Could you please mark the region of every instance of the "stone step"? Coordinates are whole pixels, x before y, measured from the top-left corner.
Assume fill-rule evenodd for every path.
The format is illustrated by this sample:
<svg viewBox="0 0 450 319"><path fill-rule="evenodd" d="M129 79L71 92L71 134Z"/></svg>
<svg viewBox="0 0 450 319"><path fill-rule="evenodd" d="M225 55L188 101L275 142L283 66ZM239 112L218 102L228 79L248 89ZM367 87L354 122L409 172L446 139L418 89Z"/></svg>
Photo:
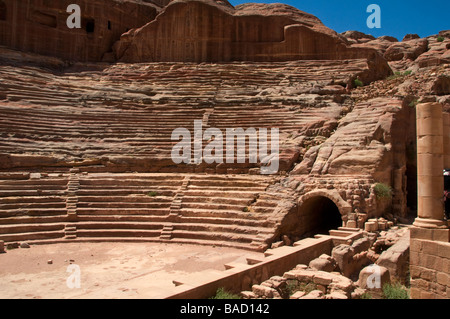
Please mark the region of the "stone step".
<svg viewBox="0 0 450 319"><path fill-rule="evenodd" d="M48 231L52 231L64 229L64 225L57 223L47 223L45 224L30 224L8 225L0 225L0 234L5 234L26 233L37 232Z"/></svg>
<svg viewBox="0 0 450 319"><path fill-rule="evenodd" d="M157 208L147 209L125 208L116 209L108 208L91 208L93 209L78 207L77 210L77 214L81 216L82 215L98 215L96 216L103 215L154 215L158 216L163 215L169 215L169 209L167 208L155 209Z"/></svg>
<svg viewBox="0 0 450 319"><path fill-rule="evenodd" d="M161 230L137 230L133 229L129 230L125 229L85 229L77 230L77 238L84 237L132 237L136 238L149 237L160 237Z"/></svg>
<svg viewBox="0 0 450 319"><path fill-rule="evenodd" d="M77 231L86 230L109 230L113 229L118 230L159 230L163 229L163 225L160 223L142 222L120 221L114 221L110 222L106 221L88 221L82 222L80 221L76 223L76 227Z"/></svg>
<svg viewBox="0 0 450 319"><path fill-rule="evenodd" d="M252 239L251 235L245 235L233 233L213 233L205 231L191 231L177 230L175 229L172 233L172 238L198 239L203 240L225 241L232 242L236 242L245 243L250 245L253 239Z"/></svg>
<svg viewBox="0 0 450 319"><path fill-rule="evenodd" d="M266 220L266 215L257 213L248 212L228 211L224 210L218 211L207 209L198 209L200 208L192 209L182 208L178 213L184 217L216 217L232 219L237 218L245 218L253 220Z"/></svg>
<svg viewBox="0 0 450 319"><path fill-rule="evenodd" d="M32 240L45 240L58 238L62 238L66 235L65 234L63 229L62 229L58 231L29 232L25 233L5 234L0 234L0 240L2 240L6 242L15 242L26 241L28 242Z"/></svg>
<svg viewBox="0 0 450 319"><path fill-rule="evenodd" d="M0 212L1 219L2 218L11 217L30 216L34 216L38 217L43 216L47 216L66 215L68 211L64 208L65 209L38 209L34 208L32 209L19 209L4 211Z"/></svg>

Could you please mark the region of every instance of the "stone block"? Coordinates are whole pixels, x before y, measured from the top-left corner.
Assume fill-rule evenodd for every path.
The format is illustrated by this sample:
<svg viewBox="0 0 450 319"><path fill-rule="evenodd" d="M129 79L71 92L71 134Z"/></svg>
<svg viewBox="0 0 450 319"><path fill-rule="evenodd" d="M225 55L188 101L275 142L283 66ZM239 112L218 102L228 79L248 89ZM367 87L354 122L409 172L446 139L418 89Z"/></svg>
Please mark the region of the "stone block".
<svg viewBox="0 0 450 319"><path fill-rule="evenodd" d="M336 261L337 265L339 269L343 275L349 277L352 272L354 271L353 266L351 262L353 259L354 253L355 255L354 250L351 246L343 244L342 244L333 248L332 252L332 256Z"/></svg>
<svg viewBox="0 0 450 319"><path fill-rule="evenodd" d="M267 298L269 299L274 297L274 293L277 291L274 289L266 286L260 285L253 285L252 288L252 292L259 297Z"/></svg>
<svg viewBox="0 0 450 319"><path fill-rule="evenodd" d="M256 299L257 297L257 295L250 291L242 291L240 294L240 295L242 298L243 299Z"/></svg>
<svg viewBox="0 0 450 319"><path fill-rule="evenodd" d="M446 286L450 286L450 279L449 274L441 272L438 272L436 275L436 280L438 284Z"/></svg>
<svg viewBox="0 0 450 319"><path fill-rule="evenodd" d="M342 291L346 293L350 293L353 289L353 285L354 287L353 281L348 278L341 275L337 275L333 280L333 281L328 287L330 291Z"/></svg>
<svg viewBox="0 0 450 319"><path fill-rule="evenodd" d="M364 289L373 290L373 289L378 290L382 289L383 285L391 282L390 277L389 270L384 267L376 265L370 265L361 270L359 277L358 283L359 287Z"/></svg>
<svg viewBox="0 0 450 319"><path fill-rule="evenodd" d="M444 180L443 176L418 175L418 189L419 203L422 197L433 199L437 199L440 200L440 197L436 197L436 193L437 195L443 194L443 188ZM443 210L442 202L440 202L440 206ZM425 210L422 211L426 213L432 213ZM430 204L431 205L431 201ZM434 215L434 211L433 212Z"/></svg>
<svg viewBox="0 0 450 319"><path fill-rule="evenodd" d="M333 281L333 279L335 276L331 274L326 272L325 272L320 271L316 272L314 276L313 281L315 284L327 286L331 284Z"/></svg>
<svg viewBox="0 0 450 319"><path fill-rule="evenodd" d="M421 291L420 289L411 287L410 290L410 298L413 299L421 299Z"/></svg>
<svg viewBox="0 0 450 319"><path fill-rule="evenodd" d="M370 247L371 246L370 239L366 237L365 237L358 239L357 240L353 242L352 246L354 250L355 254L362 253L360 252L367 251Z"/></svg>
<svg viewBox="0 0 450 319"><path fill-rule="evenodd" d="M334 291L336 292L332 292L324 297L326 298L324 299L340 299L344 300L345 299L349 299L347 295L340 292Z"/></svg>
<svg viewBox="0 0 450 319"><path fill-rule="evenodd" d="M378 223L374 222L367 221L364 225L364 230L368 232L374 232L378 230Z"/></svg>
<svg viewBox="0 0 450 319"><path fill-rule="evenodd" d="M295 292L291 297L290 295L290 299L299 299L306 295L306 293L302 291L299 291Z"/></svg>
<svg viewBox="0 0 450 319"><path fill-rule="evenodd" d="M307 294L307 295L300 298L301 299L323 299L323 297L324 293L322 291L318 290L314 290Z"/></svg>
<svg viewBox="0 0 450 319"><path fill-rule="evenodd" d="M423 241L422 244L422 251L423 253L437 256L438 254L438 243L430 241Z"/></svg>
<svg viewBox="0 0 450 319"><path fill-rule="evenodd" d="M411 238L410 243L410 251L413 252L421 252L422 250L422 245L423 241L422 240L418 240L414 239Z"/></svg>
<svg viewBox="0 0 450 319"><path fill-rule="evenodd" d="M429 240L433 241L450 242L450 230L448 229L431 228L415 227L411 227L410 230L411 234L410 235L411 239L420 239Z"/></svg>
<svg viewBox="0 0 450 319"><path fill-rule="evenodd" d="M444 258L450 259L450 243L446 243L440 242L438 244L438 251L437 255Z"/></svg>
<svg viewBox="0 0 450 319"><path fill-rule="evenodd" d="M347 227L352 228L356 228L357 226L357 221L353 220L348 220L346 226Z"/></svg>
<svg viewBox="0 0 450 319"><path fill-rule="evenodd" d="M4 241L0 241L0 253L4 253L5 251Z"/></svg>
<svg viewBox="0 0 450 319"><path fill-rule="evenodd" d="M310 262L309 267L315 270L322 271L331 272L335 270L336 266L336 261L332 257L325 254L324 254L319 257L315 259L314 259Z"/></svg>
<svg viewBox="0 0 450 319"><path fill-rule="evenodd" d="M299 270L292 270L284 274L283 277L287 279L297 279L298 281L305 282L310 282L313 280L315 272L314 271L298 269Z"/></svg>

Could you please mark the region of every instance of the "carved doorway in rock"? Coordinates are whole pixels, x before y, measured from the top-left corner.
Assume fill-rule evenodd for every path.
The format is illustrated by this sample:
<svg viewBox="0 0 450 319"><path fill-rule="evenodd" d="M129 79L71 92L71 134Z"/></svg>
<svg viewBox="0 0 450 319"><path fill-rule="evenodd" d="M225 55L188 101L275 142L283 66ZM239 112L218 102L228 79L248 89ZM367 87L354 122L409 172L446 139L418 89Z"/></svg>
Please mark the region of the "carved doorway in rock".
<svg viewBox="0 0 450 319"><path fill-rule="evenodd" d="M7 8L5 3L3 2L5 1L0 0L0 21L5 21L7 18Z"/></svg>
<svg viewBox="0 0 450 319"><path fill-rule="evenodd" d="M342 225L342 217L338 207L332 200L324 196L316 196L306 199L299 208L299 215L302 221L304 228L304 234L310 236L317 234L328 234L328 231L332 229L336 229Z"/></svg>

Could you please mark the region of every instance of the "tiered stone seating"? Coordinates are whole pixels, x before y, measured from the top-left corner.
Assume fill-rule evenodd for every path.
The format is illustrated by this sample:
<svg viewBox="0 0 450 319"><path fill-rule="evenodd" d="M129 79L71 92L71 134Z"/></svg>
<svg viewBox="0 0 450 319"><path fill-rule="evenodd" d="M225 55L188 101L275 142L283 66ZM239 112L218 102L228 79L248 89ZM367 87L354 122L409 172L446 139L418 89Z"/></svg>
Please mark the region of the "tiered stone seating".
<svg viewBox="0 0 450 319"><path fill-rule="evenodd" d="M155 237L159 239L163 226L170 212L170 207L179 187L183 184L183 175L127 174L91 174L79 176L80 188L76 193L77 197L76 214L77 214L76 233L77 237L133 237L140 238Z"/></svg>
<svg viewBox="0 0 450 319"><path fill-rule="evenodd" d="M217 240L225 242L231 242L231 246L246 244L257 248L270 236L274 226L267 220L277 203L277 199L260 198L260 194L264 194L272 179L251 177L246 175L227 177L204 175L194 175L190 177L188 185L182 193L182 204L177 213L179 217L173 225L172 237L181 242L180 238L212 241ZM182 242L190 242L188 239ZM259 240L260 236L264 239Z"/></svg>
<svg viewBox="0 0 450 319"><path fill-rule="evenodd" d="M55 74L40 68L0 66L0 171L9 173L0 176L0 240L10 241L87 240L123 240L168 241L228 246L260 250L275 232L271 217L281 196L266 189L274 182L272 177L253 175L258 164L228 165L175 165L170 157L172 148L178 141L171 141L171 132L177 128L187 128L193 134L194 120L202 120L203 128L217 127L225 134L226 128L278 128L280 132L280 172L289 170L299 155L299 138L319 136L324 123L336 123L342 117L340 105L334 102L334 96L345 93L345 85L358 74L367 71L367 62L363 60L345 61L302 61L279 63L226 63L222 64L152 63L130 65L116 64L105 69L86 72ZM42 172L41 178L32 179L25 171ZM320 90L332 86L331 94Z"/></svg>
<svg viewBox="0 0 450 319"><path fill-rule="evenodd" d="M59 174L50 174L44 177L38 178L33 178L36 173L32 174L30 179L30 173L0 173L0 239L7 242L14 241L59 238L64 236L64 222L67 213L65 197L67 189L67 175Z"/></svg>
<svg viewBox="0 0 450 319"><path fill-rule="evenodd" d="M95 241L103 240L162 241L169 239L174 242L228 246L250 249L259 249L272 234L273 226L267 219L277 203L278 198L269 194L261 195L271 183L272 178L245 175L239 176L125 173L81 173L75 168L70 174L43 174L33 179L26 173L3 174L0 183L1 194L0 201L0 240L9 241L27 241L35 243L45 243L68 240Z"/></svg>

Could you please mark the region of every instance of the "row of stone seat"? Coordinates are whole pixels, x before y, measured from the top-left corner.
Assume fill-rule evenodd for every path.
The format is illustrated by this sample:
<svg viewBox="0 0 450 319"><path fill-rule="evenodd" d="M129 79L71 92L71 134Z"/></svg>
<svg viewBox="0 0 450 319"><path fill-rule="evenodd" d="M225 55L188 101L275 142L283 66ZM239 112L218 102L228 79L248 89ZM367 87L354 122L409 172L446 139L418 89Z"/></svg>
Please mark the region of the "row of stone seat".
<svg viewBox="0 0 450 319"><path fill-rule="evenodd" d="M58 177L43 177L35 179L12 180L8 179L0 180L0 188L16 190L0 193L0 239L6 241L39 241L71 239L132 238L156 241L162 240L163 231L166 226L170 227L168 240L203 244L213 242L217 245L231 246L236 245L242 248L259 249L273 231L273 225L267 220L276 205L278 198L269 194L258 200L259 194L264 193L272 179L250 176L186 175L176 174L114 174L108 173L100 174L72 173L77 179L77 183L69 182L75 180L68 174L57 174ZM70 211L76 212L71 216Z"/></svg>

